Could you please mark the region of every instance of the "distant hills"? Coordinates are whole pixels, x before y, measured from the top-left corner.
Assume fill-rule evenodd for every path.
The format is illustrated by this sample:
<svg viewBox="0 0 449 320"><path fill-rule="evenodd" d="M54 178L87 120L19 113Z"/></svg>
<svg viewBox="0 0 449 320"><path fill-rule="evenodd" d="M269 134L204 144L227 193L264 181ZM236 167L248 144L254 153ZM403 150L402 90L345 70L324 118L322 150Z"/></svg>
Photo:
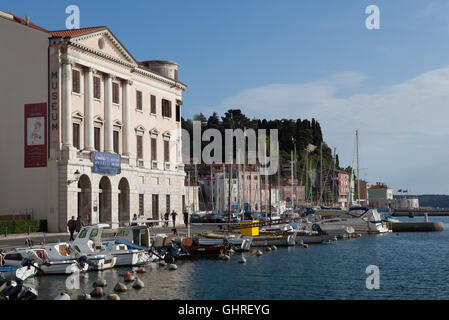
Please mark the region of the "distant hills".
<svg viewBox="0 0 449 320"><path fill-rule="evenodd" d="M449 195L407 195L406 198L418 198L420 207L428 207L449 208ZM404 196L395 195L394 198L401 198Z"/></svg>

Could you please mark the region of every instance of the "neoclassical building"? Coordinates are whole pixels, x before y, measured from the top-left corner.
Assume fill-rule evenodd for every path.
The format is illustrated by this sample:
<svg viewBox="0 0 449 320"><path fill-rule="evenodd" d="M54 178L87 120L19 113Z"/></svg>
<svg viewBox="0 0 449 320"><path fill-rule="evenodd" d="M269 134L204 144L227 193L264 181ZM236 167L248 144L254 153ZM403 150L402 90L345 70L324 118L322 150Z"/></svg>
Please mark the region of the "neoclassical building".
<svg viewBox="0 0 449 320"><path fill-rule="evenodd" d="M11 116L0 119L1 133L15 138L0 140L0 150L2 154L10 153L13 157L2 164L2 181L11 188L2 191L0 198L0 214L26 210L32 213L33 219L47 219L49 231L65 231L67 220L72 216L80 216L88 223L106 222L115 227L130 220L135 213L145 219L160 219L165 212L175 210L181 222L185 201L185 175L181 155L181 116L182 94L187 87L178 80L178 64L171 61L137 61L107 27L100 27L55 31L49 31L13 15L0 11L0 36L13 44L0 47L0 59L11 62L0 74L0 79L5 95L1 107L4 114L10 112ZM44 121L43 129L37 123L40 116ZM32 143L42 144L42 149Z"/></svg>

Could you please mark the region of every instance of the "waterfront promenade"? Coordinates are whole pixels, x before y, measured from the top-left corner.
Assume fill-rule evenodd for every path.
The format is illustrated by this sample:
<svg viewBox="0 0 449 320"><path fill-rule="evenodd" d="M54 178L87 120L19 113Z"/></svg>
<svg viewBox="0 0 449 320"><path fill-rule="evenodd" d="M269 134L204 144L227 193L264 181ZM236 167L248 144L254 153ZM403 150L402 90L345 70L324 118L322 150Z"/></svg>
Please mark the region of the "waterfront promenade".
<svg viewBox="0 0 449 320"><path fill-rule="evenodd" d="M68 232L64 233L46 233L38 232L40 233L20 234L12 234L5 236L4 234L0 235L0 250L6 251L20 247L25 247L27 237L33 241L36 245L42 242L49 243L53 243L69 241L70 235ZM199 225L191 228L191 233L196 233L215 230L218 228L212 224L210 225ZM151 233L164 233L171 236L173 233L171 223L168 227L153 227ZM112 238L117 229L105 229L103 232L103 238ZM176 227L178 234L187 234L187 229L184 224Z"/></svg>

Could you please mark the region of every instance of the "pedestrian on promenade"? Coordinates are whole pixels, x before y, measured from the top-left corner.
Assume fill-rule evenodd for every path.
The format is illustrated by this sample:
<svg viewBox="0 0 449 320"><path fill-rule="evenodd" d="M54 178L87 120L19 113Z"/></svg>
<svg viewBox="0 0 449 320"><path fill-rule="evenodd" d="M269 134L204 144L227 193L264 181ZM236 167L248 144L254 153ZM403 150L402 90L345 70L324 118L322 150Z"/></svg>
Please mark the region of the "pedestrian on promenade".
<svg viewBox="0 0 449 320"><path fill-rule="evenodd" d="M82 221L80 216L78 216L78 217L75 224L76 228L75 229L77 233L78 234L82 228L84 226L85 226L84 222Z"/></svg>
<svg viewBox="0 0 449 320"><path fill-rule="evenodd" d="M73 235L76 229L76 221L74 216L73 215L69 221L68 220L67 226L69 230L70 234L70 240L68 241L73 241L74 239Z"/></svg>
<svg viewBox="0 0 449 320"><path fill-rule="evenodd" d="M164 215L165 222L164 225L166 227L168 227L169 216L169 212L166 212Z"/></svg>
<svg viewBox="0 0 449 320"><path fill-rule="evenodd" d="M177 213L173 210L171 214L173 223L173 227L175 228L176 219Z"/></svg>
<svg viewBox="0 0 449 320"><path fill-rule="evenodd" d="M133 217L132 221L137 221L138 219L137 214L134 214ZM133 222L129 225L134 226L138 225L137 224L136 222Z"/></svg>
<svg viewBox="0 0 449 320"><path fill-rule="evenodd" d="M188 212L186 211L185 210L183 216L184 214L184 221L186 228L188 224Z"/></svg>

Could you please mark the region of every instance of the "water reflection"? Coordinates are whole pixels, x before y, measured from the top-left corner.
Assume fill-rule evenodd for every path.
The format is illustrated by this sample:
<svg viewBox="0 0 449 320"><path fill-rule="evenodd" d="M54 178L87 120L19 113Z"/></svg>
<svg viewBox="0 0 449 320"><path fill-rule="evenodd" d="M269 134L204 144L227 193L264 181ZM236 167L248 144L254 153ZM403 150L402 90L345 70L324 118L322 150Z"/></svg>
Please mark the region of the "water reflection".
<svg viewBox="0 0 449 320"><path fill-rule="evenodd" d="M331 245L311 245L308 250L300 247L280 248L276 251L266 252L260 258L245 252L246 264L237 263L242 254L234 254L231 261L220 260L216 257L177 261L178 270L171 271L155 264L144 266L148 273L136 275L146 284L142 290L135 290L127 283L128 291L119 294L121 299L226 299L366 299L449 299L449 265L447 261L449 254L449 228L442 232L420 233L392 233L380 236L372 236L346 240L340 240ZM113 288L118 281L123 282L123 274L133 268L116 268L100 272L91 272L80 275L80 289L68 291L65 286L66 276L46 276L27 280L27 284L36 288L39 293L39 299L53 299L61 292L66 292L75 300L79 294L92 292L94 281L104 278L108 283L104 293L113 293ZM365 285L367 265L379 265L381 278L379 290L368 290ZM440 218L439 221L449 222L449 218Z"/></svg>

